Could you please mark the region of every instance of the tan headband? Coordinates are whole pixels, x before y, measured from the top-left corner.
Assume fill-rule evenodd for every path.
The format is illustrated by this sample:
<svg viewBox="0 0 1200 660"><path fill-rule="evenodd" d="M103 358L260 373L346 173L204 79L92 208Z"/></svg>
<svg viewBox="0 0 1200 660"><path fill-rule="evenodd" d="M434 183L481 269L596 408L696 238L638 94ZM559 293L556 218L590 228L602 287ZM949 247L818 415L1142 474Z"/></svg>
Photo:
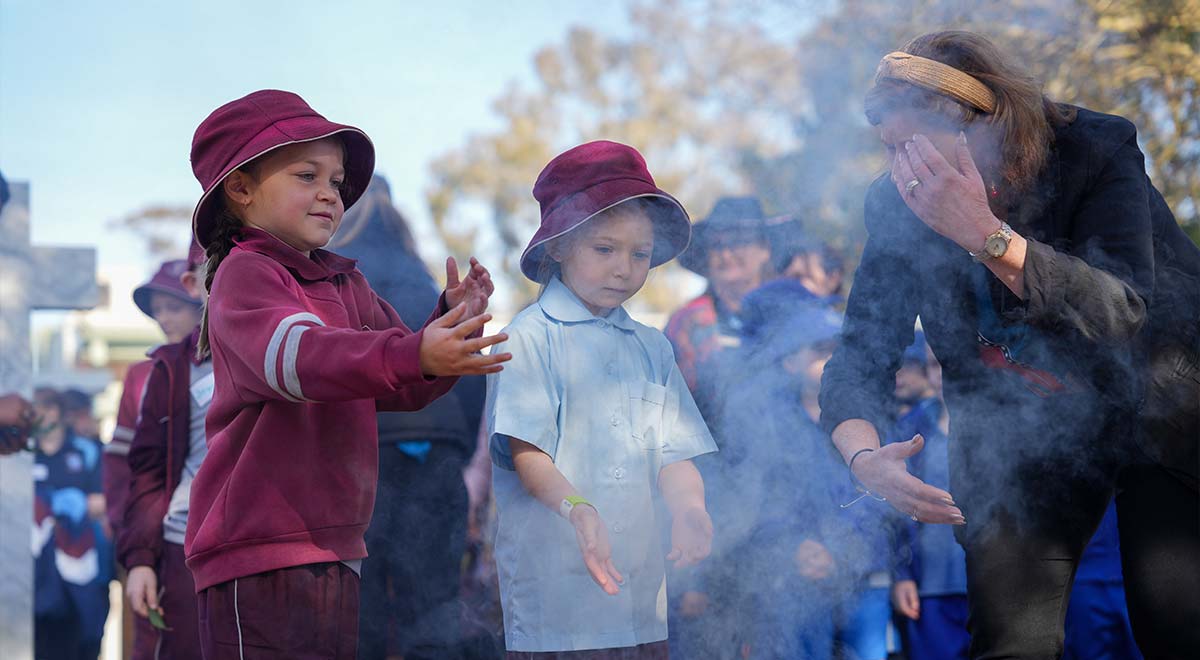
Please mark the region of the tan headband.
<svg viewBox="0 0 1200 660"><path fill-rule="evenodd" d="M961 103L988 114L995 113L995 94L977 79L955 68L937 61L897 51L884 56L878 66L875 79L876 83L883 79L888 78L906 82L949 97Z"/></svg>

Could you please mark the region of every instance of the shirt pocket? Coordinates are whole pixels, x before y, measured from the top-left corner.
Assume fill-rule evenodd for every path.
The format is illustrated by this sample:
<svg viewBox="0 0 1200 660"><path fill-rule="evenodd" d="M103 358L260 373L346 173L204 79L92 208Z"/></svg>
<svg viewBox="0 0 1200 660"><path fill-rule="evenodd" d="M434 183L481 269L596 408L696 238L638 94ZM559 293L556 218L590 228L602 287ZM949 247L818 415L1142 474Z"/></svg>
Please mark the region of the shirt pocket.
<svg viewBox="0 0 1200 660"><path fill-rule="evenodd" d="M648 381L643 381L635 384L631 392L631 408L633 427L633 436L642 448L648 451L661 451L664 420L664 411L667 394L667 387Z"/></svg>

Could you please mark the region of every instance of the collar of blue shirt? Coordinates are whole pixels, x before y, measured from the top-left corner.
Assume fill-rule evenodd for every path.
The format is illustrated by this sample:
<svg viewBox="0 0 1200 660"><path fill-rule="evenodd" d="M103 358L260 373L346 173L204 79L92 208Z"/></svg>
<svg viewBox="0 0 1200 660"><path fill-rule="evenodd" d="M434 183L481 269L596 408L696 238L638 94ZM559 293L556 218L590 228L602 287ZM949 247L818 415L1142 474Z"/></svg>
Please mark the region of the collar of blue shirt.
<svg viewBox="0 0 1200 660"><path fill-rule="evenodd" d="M552 318L565 323L592 322L607 322L620 329L632 332L636 329L636 324L622 306L615 308L605 317L595 317L579 299L557 276L550 280L538 301L542 311Z"/></svg>

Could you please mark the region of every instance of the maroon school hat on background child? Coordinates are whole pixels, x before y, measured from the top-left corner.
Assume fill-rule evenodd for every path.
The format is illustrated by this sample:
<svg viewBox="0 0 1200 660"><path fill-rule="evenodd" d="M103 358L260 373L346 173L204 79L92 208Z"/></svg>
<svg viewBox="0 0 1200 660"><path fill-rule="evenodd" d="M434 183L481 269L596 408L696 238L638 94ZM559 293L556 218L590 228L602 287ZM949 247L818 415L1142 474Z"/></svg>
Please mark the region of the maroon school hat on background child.
<svg viewBox="0 0 1200 660"><path fill-rule="evenodd" d="M150 302L153 292L168 294L185 302L199 306L202 301L191 296L183 286L180 277L189 270L189 261L181 259L164 261L159 269L148 282L136 288L132 293L133 300L139 309L148 316L152 317Z"/></svg>
<svg viewBox="0 0 1200 660"><path fill-rule="evenodd" d="M189 248L187 260L188 269L194 269L198 266L205 264L207 260L207 257L204 250L193 236L189 244Z"/></svg>
<svg viewBox="0 0 1200 660"><path fill-rule="evenodd" d="M630 146L610 141L595 141L574 147L551 160L540 174L533 188L533 195L541 207L541 225L522 254L520 265L523 275L537 282L548 242L569 232L601 212L628 200L643 197L660 210L651 217L655 231L655 242L650 267L656 267L673 259L687 247L691 233L691 223L685 210L677 200L657 187L640 153Z"/></svg>
<svg viewBox="0 0 1200 660"><path fill-rule="evenodd" d="M193 213L193 231L201 247L207 248L220 201L219 186L229 174L260 156L285 145L312 141L336 135L341 135L345 149L346 187L342 194L345 209L351 207L367 187L373 172L375 159L373 145L365 133L358 128L331 122L315 111L297 94L278 90L260 90L217 108L200 124L195 133L191 150L192 169L204 192Z"/></svg>

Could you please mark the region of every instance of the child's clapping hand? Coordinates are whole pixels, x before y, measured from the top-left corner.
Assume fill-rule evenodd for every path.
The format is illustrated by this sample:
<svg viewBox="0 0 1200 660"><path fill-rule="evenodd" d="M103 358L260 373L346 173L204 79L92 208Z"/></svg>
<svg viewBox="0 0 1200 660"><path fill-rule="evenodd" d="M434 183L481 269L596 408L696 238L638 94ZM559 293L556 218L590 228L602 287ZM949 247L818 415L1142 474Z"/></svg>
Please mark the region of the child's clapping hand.
<svg viewBox="0 0 1200 660"><path fill-rule="evenodd" d="M686 509L674 516L671 534L671 550L666 559L674 562L675 569L683 568L697 564L710 554L713 535L713 526L711 518L704 508L693 506Z"/></svg>
<svg viewBox="0 0 1200 660"><path fill-rule="evenodd" d="M575 529L577 539L585 565L593 580L610 596L619 593L619 585L624 583L623 577L612 562L610 545L606 527L596 510L591 505L578 505L571 509L569 519Z"/></svg>
<svg viewBox="0 0 1200 660"><path fill-rule="evenodd" d="M511 359L511 353L481 355L483 349L507 340L507 335L503 334L473 338L469 338L475 333L481 331L491 317L488 313L466 318L468 303L463 300L446 314L432 321L425 327L419 348L419 362L422 373L428 376L480 375L502 371L502 363Z"/></svg>
<svg viewBox="0 0 1200 660"><path fill-rule="evenodd" d="M445 295L447 306L452 309L461 303L467 302L467 317L474 317L484 312L488 304L488 300L494 291L494 285L486 268L474 257L470 258L470 269L466 277L460 280L457 263L453 257L448 257L446 263L446 269L447 281Z"/></svg>

